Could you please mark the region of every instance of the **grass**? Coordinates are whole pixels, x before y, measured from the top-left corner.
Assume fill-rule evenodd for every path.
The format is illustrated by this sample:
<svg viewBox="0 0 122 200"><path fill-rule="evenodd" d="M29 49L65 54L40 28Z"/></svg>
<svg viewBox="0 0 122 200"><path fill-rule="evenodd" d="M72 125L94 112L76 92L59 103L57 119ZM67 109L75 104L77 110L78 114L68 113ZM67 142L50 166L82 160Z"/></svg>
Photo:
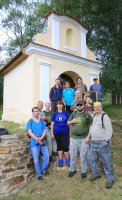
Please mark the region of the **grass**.
<svg viewBox="0 0 122 200"><path fill-rule="evenodd" d="M8 122L9 121L0 121L0 128L6 128L8 130L9 134L12 134L20 132L26 132L25 127L25 125L24 124L20 125L21 124L10 121Z"/></svg>
<svg viewBox="0 0 122 200"><path fill-rule="evenodd" d="M115 171L116 177L116 181L112 189L105 189L105 185L106 179L102 169L102 178L92 183L87 179L92 175L88 171L88 177L85 181L81 181L80 176L80 171L78 171L76 175L74 177L70 178L67 176L70 169L66 167L60 168L57 167L56 163L52 164L50 168L50 172L49 176L45 177L43 181L38 181L35 177L22 188L18 193L14 195L10 195L9 197L2 198L2 200L42 200L40 199L47 200L121 200L122 198L122 161L121 157L122 151L122 135L121 131L122 125L119 121L115 122L114 120L113 125L114 132L112 140L112 152Z"/></svg>
<svg viewBox="0 0 122 200"><path fill-rule="evenodd" d="M106 104L104 105L103 106L103 110L109 115L112 120L122 120L122 105L116 106Z"/></svg>

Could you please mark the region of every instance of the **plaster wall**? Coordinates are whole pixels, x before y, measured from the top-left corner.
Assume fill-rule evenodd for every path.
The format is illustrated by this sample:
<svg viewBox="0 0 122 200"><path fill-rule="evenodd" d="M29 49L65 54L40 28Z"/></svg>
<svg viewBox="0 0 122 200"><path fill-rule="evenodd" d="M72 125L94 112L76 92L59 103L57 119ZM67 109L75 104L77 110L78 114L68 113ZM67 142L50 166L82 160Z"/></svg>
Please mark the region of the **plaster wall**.
<svg viewBox="0 0 122 200"><path fill-rule="evenodd" d="M32 55L29 57L21 63L15 68L4 76L4 94L3 113L4 113L2 117L3 120L20 121L21 119L21 123L23 120L24 122L27 117L27 116L31 116L30 107L32 107L33 103L33 94L34 96L33 84L34 80L33 77L34 72L33 71L33 57ZM16 115L13 114L17 113L16 114Z"/></svg>

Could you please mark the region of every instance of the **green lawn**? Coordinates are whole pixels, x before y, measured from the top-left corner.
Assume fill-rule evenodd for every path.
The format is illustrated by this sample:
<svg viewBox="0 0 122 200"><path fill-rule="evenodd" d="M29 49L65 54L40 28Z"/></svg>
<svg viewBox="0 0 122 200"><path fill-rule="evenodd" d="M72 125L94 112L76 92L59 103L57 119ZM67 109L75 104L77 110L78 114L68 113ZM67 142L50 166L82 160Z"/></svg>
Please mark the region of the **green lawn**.
<svg viewBox="0 0 122 200"><path fill-rule="evenodd" d="M104 106L103 104L103 110L109 115L112 120L122 120L122 105L116 106L109 105L105 104Z"/></svg>
<svg viewBox="0 0 122 200"><path fill-rule="evenodd" d="M114 134L113 133L112 144L112 152L114 165L116 176L116 181L112 189L107 189L106 190L105 185L106 180L102 169L101 167L102 174L102 178L92 183L89 180L90 174L91 176L90 172L88 172L88 176L86 180L82 181L81 181L80 176L80 172L79 169L77 173L74 177L70 178L67 176L70 169L65 166L62 169L58 168L56 163L53 164L50 168L50 173L46 178L45 176L43 181L38 181L35 177L20 190L17 194L4 198L1 199L4 200L121 200L122 198L122 161L121 157L122 153L122 135L121 131L122 127L122 125L119 121L117 122L113 122Z"/></svg>

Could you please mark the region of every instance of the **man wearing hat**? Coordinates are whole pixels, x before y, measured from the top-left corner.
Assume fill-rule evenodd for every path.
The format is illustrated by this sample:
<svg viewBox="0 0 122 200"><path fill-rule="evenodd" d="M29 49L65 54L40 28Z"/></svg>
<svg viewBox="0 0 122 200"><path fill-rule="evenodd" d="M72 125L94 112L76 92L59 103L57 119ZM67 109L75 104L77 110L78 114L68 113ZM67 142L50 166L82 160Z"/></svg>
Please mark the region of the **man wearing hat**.
<svg viewBox="0 0 122 200"><path fill-rule="evenodd" d="M68 175L70 177L71 177L76 173L77 161L77 156L79 151L80 156L81 174L81 179L82 179L86 178L87 166L87 154L89 146L89 144L85 142L85 139L89 131L89 128L92 123L92 118L90 114L84 111L84 105L82 101L78 101L77 104L77 110L71 114L71 115L68 121L68 125L70 125L71 129L70 147L70 171Z"/></svg>
<svg viewBox="0 0 122 200"><path fill-rule="evenodd" d="M94 181L97 179L101 178L101 175L96 163L98 156L99 156L103 165L104 170L107 180L106 186L105 187L109 189L110 188L112 187L115 181L115 177L114 172L112 159L111 154L111 142L112 132L112 127L110 119L107 114L102 111L102 106L101 102L95 102L94 104L94 108L95 114L93 118L93 122L90 128L90 131L88 136L86 140L88 141L90 137L91 138L91 142L87 157L89 166L91 170L92 174L90 181Z"/></svg>
<svg viewBox="0 0 122 200"><path fill-rule="evenodd" d="M102 93L103 89L102 85L98 84L98 79L96 78L93 79L94 84L91 85L89 89L91 91L96 91L98 94L98 101L100 101L101 103L102 99Z"/></svg>

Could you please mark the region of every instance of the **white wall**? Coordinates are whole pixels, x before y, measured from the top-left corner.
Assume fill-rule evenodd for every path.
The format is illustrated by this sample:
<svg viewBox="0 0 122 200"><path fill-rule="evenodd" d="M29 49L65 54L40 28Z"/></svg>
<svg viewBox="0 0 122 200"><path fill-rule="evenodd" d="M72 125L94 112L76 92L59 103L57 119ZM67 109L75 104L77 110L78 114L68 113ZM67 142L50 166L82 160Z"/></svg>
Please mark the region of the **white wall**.
<svg viewBox="0 0 122 200"><path fill-rule="evenodd" d="M4 76L4 94L3 113L3 120L7 120L20 121L20 119L21 117L21 121L25 121L26 115L28 119L28 117L31 113L32 112L28 112L33 105L33 67L32 56L29 57L21 63L15 68Z"/></svg>

